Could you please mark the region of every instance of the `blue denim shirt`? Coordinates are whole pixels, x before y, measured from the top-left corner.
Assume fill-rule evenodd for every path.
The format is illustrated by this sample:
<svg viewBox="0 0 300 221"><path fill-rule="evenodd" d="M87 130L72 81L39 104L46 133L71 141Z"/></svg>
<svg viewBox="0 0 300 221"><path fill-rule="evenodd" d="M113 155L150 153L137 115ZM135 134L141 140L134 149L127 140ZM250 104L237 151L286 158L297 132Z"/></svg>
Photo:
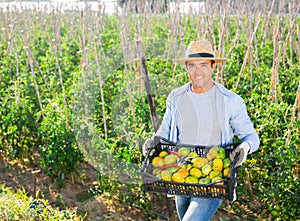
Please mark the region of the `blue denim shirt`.
<svg viewBox="0 0 300 221"><path fill-rule="evenodd" d="M214 82L215 85L219 93L217 93L216 98L217 113L218 117L219 124L221 128L222 134L222 141L221 145L225 145L231 143L234 135L235 135L243 142L248 142L250 145L250 149L249 154L257 150L259 146L259 138L257 133L254 128L249 116L248 116L245 104L243 100L240 96L229 90L220 84ZM181 87L173 90L169 95L166 102L166 111L161 125L159 129L156 134L156 136L160 136L177 143L178 139L178 134L179 132L176 123L175 116L178 106L181 105L181 99L187 92L189 88L191 83L187 83Z"/></svg>

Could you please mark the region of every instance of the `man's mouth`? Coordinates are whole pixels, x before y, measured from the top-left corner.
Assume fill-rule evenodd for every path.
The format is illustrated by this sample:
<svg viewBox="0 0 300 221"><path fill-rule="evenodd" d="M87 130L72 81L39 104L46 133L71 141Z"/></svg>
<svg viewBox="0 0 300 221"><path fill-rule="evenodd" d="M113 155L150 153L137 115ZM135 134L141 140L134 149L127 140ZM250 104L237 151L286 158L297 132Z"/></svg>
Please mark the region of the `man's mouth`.
<svg viewBox="0 0 300 221"><path fill-rule="evenodd" d="M204 79L204 76L195 76L195 80L200 80Z"/></svg>

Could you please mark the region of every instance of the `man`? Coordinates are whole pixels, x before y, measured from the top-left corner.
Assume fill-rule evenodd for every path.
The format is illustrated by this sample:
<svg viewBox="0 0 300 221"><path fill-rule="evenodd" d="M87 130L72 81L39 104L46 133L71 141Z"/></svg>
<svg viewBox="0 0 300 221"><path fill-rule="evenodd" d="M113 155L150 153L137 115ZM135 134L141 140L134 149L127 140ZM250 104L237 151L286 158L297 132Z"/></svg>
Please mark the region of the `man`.
<svg viewBox="0 0 300 221"><path fill-rule="evenodd" d="M231 159L238 153L238 160L235 166L240 166L246 159L247 155L257 150L259 146L259 140L258 135L254 129L246 110L245 104L242 98L236 94L230 91L223 86L213 81L212 76L217 64L227 60L224 58L216 58L211 45L208 41L203 40L191 42L186 51L185 58L173 60L185 66L190 78L190 82L172 91L168 96L166 110L162 123L156 135L167 139L179 144L187 144L207 146L219 146L231 143L234 135L241 139L241 144L232 152ZM206 221L211 219L222 202L221 200L216 200L204 198L196 198L184 196L176 196L175 200L178 215L181 221ZM151 144L152 146L155 139L149 138L143 146L143 152L146 153Z"/></svg>

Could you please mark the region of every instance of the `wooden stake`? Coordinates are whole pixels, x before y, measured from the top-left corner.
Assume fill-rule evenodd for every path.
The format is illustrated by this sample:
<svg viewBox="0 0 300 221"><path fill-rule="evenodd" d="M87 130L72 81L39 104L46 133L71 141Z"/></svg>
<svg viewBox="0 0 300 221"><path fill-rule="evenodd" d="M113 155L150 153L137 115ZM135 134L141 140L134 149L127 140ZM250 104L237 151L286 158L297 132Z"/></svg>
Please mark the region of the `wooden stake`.
<svg viewBox="0 0 300 221"><path fill-rule="evenodd" d="M224 53L224 38L227 26L227 22L226 15L227 17L226 10L225 8L224 10L222 19L222 23L221 28L222 26L220 33L219 39L218 54L219 57L222 57ZM217 77L216 81L222 84L223 84L222 67L220 64L218 67Z"/></svg>
<svg viewBox="0 0 300 221"><path fill-rule="evenodd" d="M32 77L34 82L36 94L37 94L39 104L41 112L41 115L44 116L43 110L44 112L42 102L39 90L39 87L36 80L34 68L31 56L30 57L31 52L30 47L29 49L29 45L27 49L28 60L30 65Z"/></svg>
<svg viewBox="0 0 300 221"><path fill-rule="evenodd" d="M296 120L296 112L298 112L297 120L299 121L300 119L300 82L299 80L298 88L296 94L296 98L294 103L293 108L291 119L291 120L287 135L285 147L288 149L290 144L292 131L294 124Z"/></svg>
<svg viewBox="0 0 300 221"><path fill-rule="evenodd" d="M234 88L234 90L237 90L237 88L240 82L240 79L242 75L244 68L246 67L247 61L250 55L250 51L252 46L252 43L256 34L256 32L259 26L260 22L260 12L257 17L258 17L258 20L254 29L249 40L248 41L248 46L244 59L242 66L238 75L238 78L236 84Z"/></svg>
<svg viewBox="0 0 300 221"><path fill-rule="evenodd" d="M33 198L36 199L37 197L36 184L37 186L37 174L41 172L40 170L35 170L37 171L32 171L33 177L33 182L34 180L33 186L33 190L34 194Z"/></svg>

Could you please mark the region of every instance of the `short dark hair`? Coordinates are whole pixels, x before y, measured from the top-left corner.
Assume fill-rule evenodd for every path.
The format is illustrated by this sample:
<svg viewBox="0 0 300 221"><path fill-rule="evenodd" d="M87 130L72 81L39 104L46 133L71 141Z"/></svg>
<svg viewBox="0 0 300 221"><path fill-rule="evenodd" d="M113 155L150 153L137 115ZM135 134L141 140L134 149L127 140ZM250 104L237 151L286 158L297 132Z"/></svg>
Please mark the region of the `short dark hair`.
<svg viewBox="0 0 300 221"><path fill-rule="evenodd" d="M213 65L215 62L215 60L209 60L211 61L211 65ZM185 65L187 65L187 62L189 61L185 61Z"/></svg>

